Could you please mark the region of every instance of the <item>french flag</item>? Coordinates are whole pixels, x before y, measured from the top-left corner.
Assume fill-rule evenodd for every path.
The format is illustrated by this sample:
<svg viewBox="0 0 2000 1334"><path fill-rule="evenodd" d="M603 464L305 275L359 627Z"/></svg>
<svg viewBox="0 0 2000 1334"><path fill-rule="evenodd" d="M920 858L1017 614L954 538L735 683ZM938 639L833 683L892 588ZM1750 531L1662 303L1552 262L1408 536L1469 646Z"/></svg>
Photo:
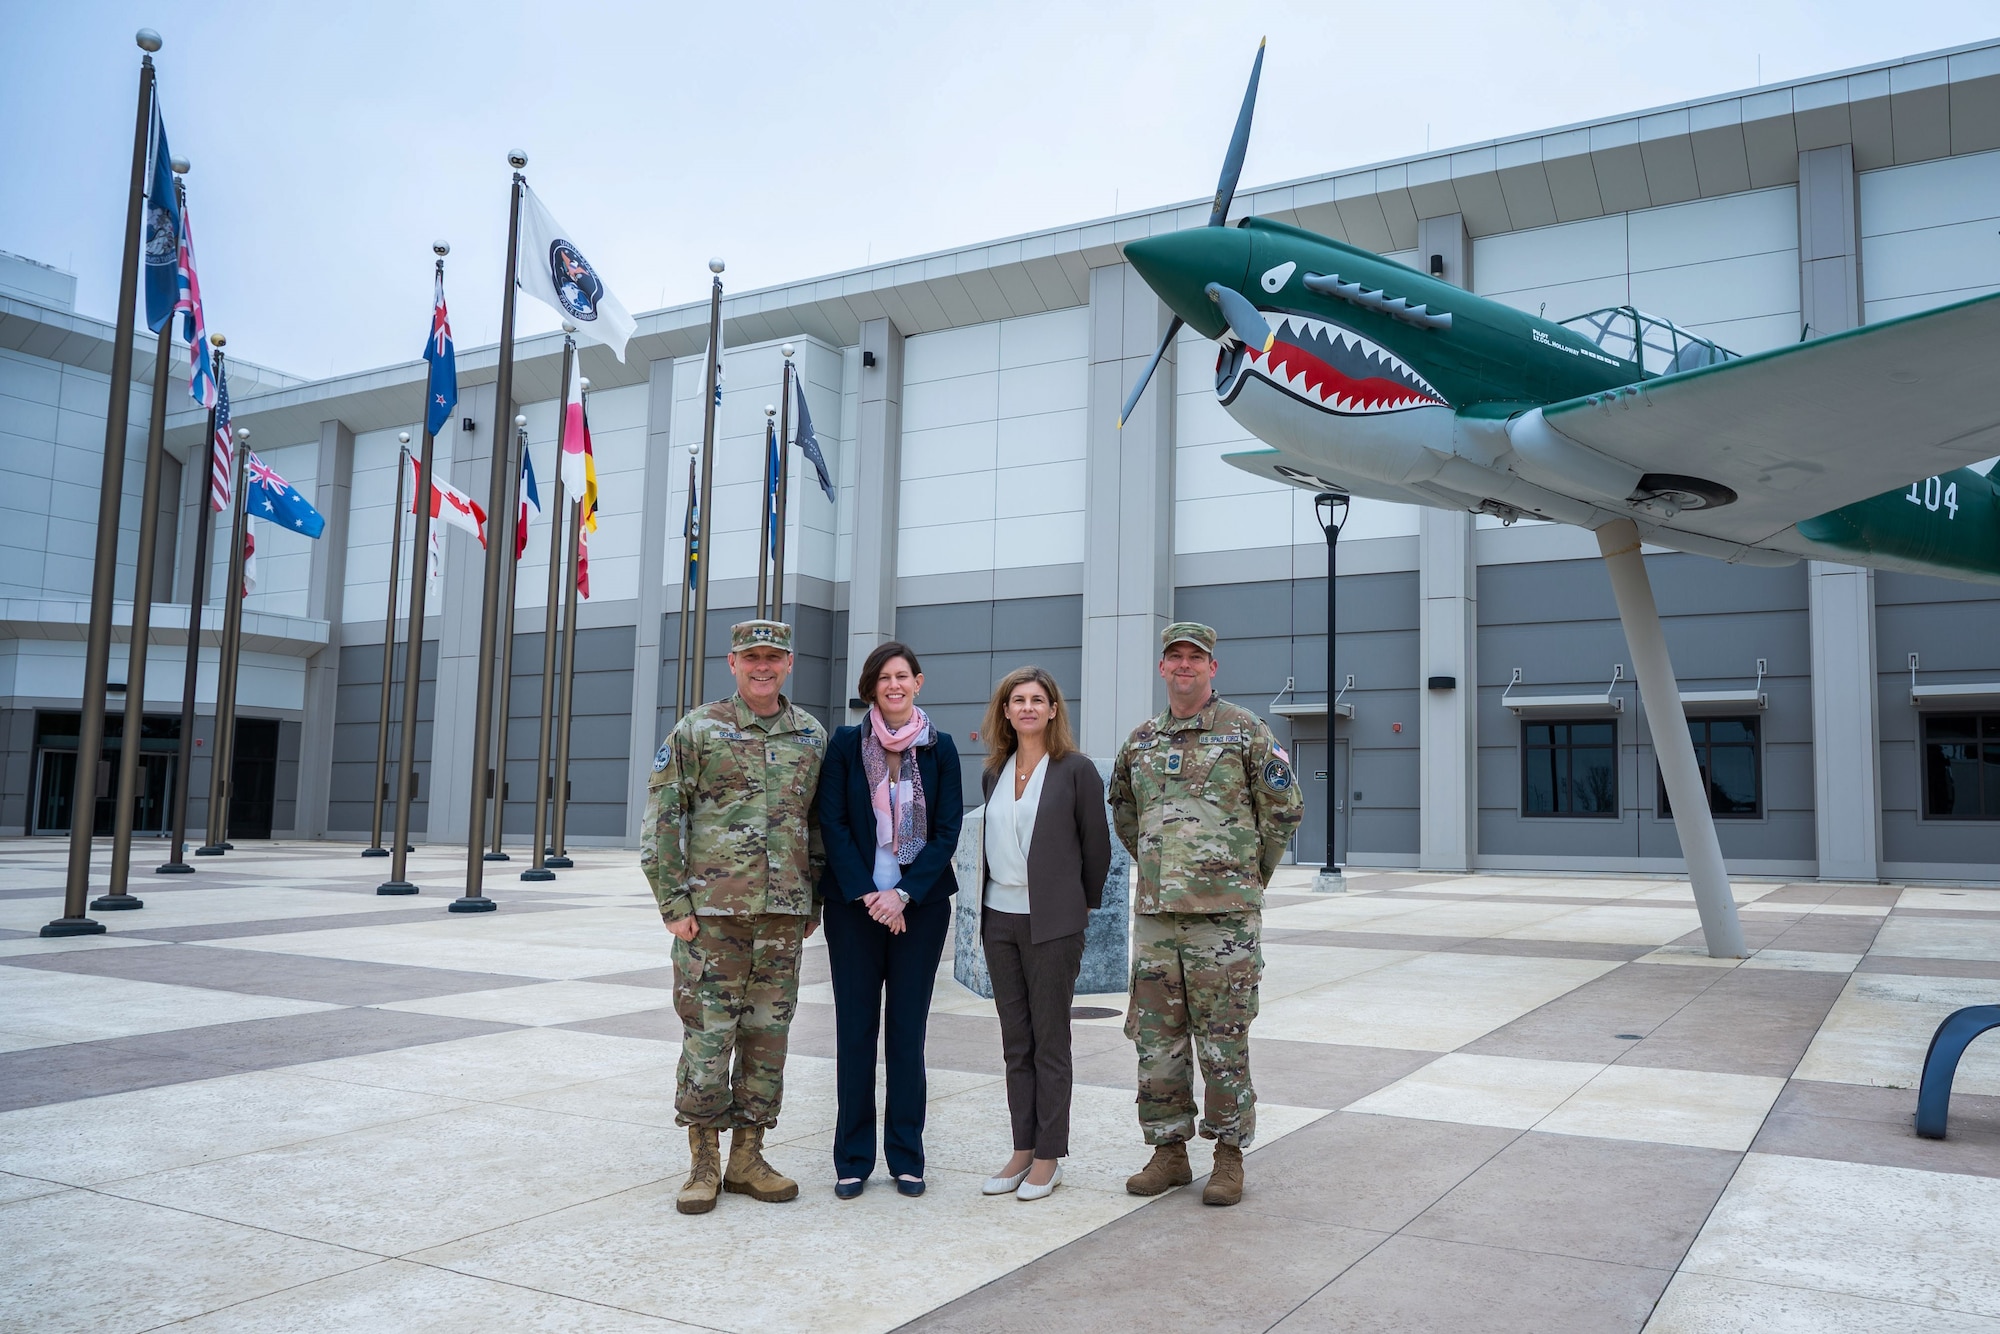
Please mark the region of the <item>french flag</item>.
<svg viewBox="0 0 2000 1334"><path fill-rule="evenodd" d="M531 452L523 448L522 465L518 488L518 498L519 510L516 531L516 562L521 559L528 543L531 509L536 515L541 513L536 477L533 469Z"/></svg>

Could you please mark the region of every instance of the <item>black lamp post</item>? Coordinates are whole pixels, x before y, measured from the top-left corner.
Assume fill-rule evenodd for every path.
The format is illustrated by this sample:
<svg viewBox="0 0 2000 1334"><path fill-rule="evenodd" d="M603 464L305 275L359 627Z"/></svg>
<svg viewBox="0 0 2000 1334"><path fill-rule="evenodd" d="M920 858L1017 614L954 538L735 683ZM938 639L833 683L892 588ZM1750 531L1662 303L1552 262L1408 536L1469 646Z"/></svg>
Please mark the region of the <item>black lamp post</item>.
<svg viewBox="0 0 2000 1334"><path fill-rule="evenodd" d="M1336 558L1338 537L1348 515L1350 499L1346 493L1322 492L1314 497L1315 516L1326 537L1328 566L1327 575L1327 671L1326 759L1327 771L1325 825L1326 847L1324 863L1313 884L1313 892L1345 892L1344 877L1336 856L1337 816L1340 805L1335 757L1335 718L1336 607L1337 603Z"/></svg>

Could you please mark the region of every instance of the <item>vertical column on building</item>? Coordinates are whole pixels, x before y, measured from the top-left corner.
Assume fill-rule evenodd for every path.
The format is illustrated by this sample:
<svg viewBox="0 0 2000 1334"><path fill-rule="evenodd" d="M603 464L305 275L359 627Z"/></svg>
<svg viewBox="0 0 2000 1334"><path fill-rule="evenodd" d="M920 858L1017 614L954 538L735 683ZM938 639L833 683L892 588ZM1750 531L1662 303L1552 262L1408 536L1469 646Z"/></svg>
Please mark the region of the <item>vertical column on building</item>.
<svg viewBox="0 0 2000 1334"><path fill-rule="evenodd" d="M1419 663L1421 696L1419 865L1424 870L1470 871L1476 850L1477 788L1477 681L1476 677L1477 587L1474 515L1425 507L1419 511ZM1419 220L1419 266L1470 291L1472 251L1461 214ZM1448 678L1452 685L1429 688L1439 678Z"/></svg>
<svg viewBox="0 0 2000 1334"><path fill-rule="evenodd" d="M860 332L863 363L858 400L855 512L846 658L850 675L876 645L894 637L896 616L896 577L899 512L901 397L903 382L903 335L888 318L867 321ZM835 682L836 704L847 700L851 682ZM844 710L835 710L835 722L844 719Z"/></svg>
<svg viewBox="0 0 2000 1334"><path fill-rule="evenodd" d="M626 811L626 836L629 843L639 840L652 758L658 748L658 712L662 656L662 624L665 607L665 559L668 529L675 522L669 511L671 485L679 459L671 444L675 365L671 358L650 361L646 444L641 482L644 495L635 638Z"/></svg>
<svg viewBox="0 0 2000 1334"><path fill-rule="evenodd" d="M314 505L325 519L325 532L312 544L307 616L328 622L329 641L307 661L295 826L296 837L323 838L327 832L339 661L341 649L354 443L352 431L341 421L322 422L317 457Z"/></svg>
<svg viewBox="0 0 2000 1334"><path fill-rule="evenodd" d="M426 616L428 634L433 626L438 643L428 789L422 793L429 816L424 840L435 844L465 841L472 782L471 759L476 718L478 658L484 569L483 554L469 533L447 527L440 533L442 586ZM439 469L461 490L476 498L485 496L496 424L495 387L489 383L463 391L453 419L447 424L449 464ZM413 561L412 577L421 577L421 553ZM421 645L413 645L411 661L421 665ZM464 418L472 419L473 430L463 430Z"/></svg>
<svg viewBox="0 0 2000 1334"><path fill-rule="evenodd" d="M1158 678L1159 636L1172 617L1175 358L1172 348L1156 372L1151 386L1121 430L1117 423L1122 402L1166 331L1171 315L1129 265L1119 264L1091 270L1082 660L1081 743L1086 754L1108 761L1133 727L1159 710L1162 688ZM1226 662L1229 650L1224 644L1218 654Z"/></svg>
<svg viewBox="0 0 2000 1334"><path fill-rule="evenodd" d="M1840 563L1812 561L1808 568L1818 875L1824 879L1873 881L1880 877L1880 798L1873 571ZM1859 205L1851 145L1843 144L1801 152L1798 194L1801 322L1814 338L1858 327L1863 319Z"/></svg>

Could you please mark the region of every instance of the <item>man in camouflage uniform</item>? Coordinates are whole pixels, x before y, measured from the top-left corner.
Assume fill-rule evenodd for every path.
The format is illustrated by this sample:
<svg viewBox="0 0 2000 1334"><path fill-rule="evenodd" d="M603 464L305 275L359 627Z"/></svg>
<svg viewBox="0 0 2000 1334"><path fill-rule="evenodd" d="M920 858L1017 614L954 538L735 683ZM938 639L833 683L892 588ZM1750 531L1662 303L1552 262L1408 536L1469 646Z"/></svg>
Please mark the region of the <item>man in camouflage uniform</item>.
<svg viewBox="0 0 2000 1334"><path fill-rule="evenodd" d="M700 706L681 719L655 756L643 829L641 863L674 942L675 1006L685 1031L677 1075L676 1120L688 1126L693 1168L677 1199L680 1213L705 1213L714 1207L719 1188L769 1202L795 1199L798 1185L772 1168L761 1155L763 1133L779 1116L788 1032L796 1007L802 944L818 923L812 888L818 879L814 798L828 735L822 725L780 693L793 664L791 627L777 621L753 620L733 626L728 662L738 690L728 699ZM719 1134L734 1130L726 1173L720 1165Z"/></svg>
<svg viewBox="0 0 2000 1334"><path fill-rule="evenodd" d="M1138 1047L1138 1118L1154 1157L1127 1185L1133 1194L1154 1195L1193 1180L1185 1144L1197 1133L1217 1140L1214 1168L1202 1199L1212 1205L1234 1205L1242 1194L1242 1149L1253 1139L1255 1097L1249 1069L1248 1030L1259 1009L1261 897L1303 815L1303 803L1287 756L1260 717L1213 694L1215 630L1183 621L1163 631L1160 671L1168 686L1169 709L1135 729L1117 755L1108 792L1115 828L1140 870L1133 929L1133 969L1125 1031ZM1206 1092L1199 1126L1193 1095L1190 1044L1200 1064Z"/></svg>

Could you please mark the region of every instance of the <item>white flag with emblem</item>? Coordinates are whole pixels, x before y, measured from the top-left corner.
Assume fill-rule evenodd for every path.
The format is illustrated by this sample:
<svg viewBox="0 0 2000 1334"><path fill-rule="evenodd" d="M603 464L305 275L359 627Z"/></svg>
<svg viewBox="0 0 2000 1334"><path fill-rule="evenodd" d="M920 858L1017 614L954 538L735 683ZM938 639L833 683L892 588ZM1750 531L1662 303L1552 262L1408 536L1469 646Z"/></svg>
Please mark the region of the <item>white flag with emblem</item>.
<svg viewBox="0 0 2000 1334"><path fill-rule="evenodd" d="M602 280L572 236L551 215L531 189L524 185L517 281L520 290L553 307L565 321L575 326L577 339L607 345L623 363L627 342L636 328L634 320Z"/></svg>

